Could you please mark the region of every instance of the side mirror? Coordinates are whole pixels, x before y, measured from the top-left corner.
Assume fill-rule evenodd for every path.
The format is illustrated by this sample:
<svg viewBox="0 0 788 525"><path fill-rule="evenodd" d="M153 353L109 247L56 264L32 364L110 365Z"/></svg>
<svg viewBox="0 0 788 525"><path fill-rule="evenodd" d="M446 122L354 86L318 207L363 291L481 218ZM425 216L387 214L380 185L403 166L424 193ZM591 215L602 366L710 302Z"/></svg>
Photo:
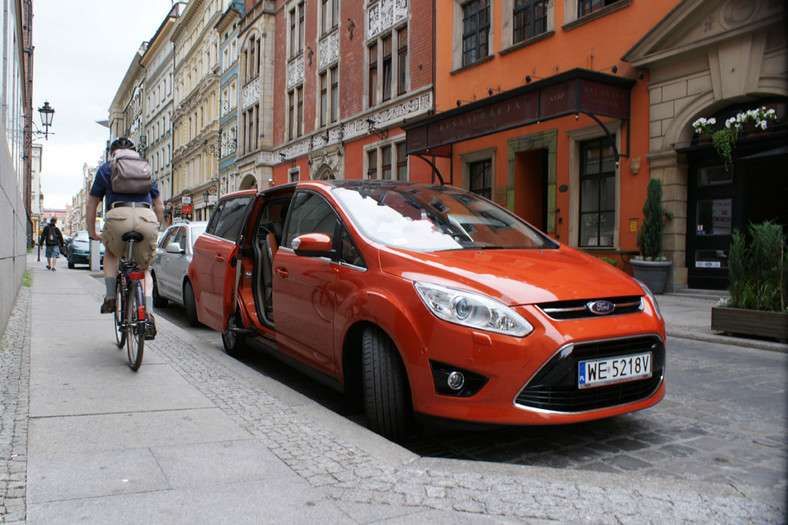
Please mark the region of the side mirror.
<svg viewBox="0 0 788 525"><path fill-rule="evenodd" d="M180 245L177 243L171 243L166 246L165 251L168 253L176 254L180 254L185 253L185 250L181 249Z"/></svg>
<svg viewBox="0 0 788 525"><path fill-rule="evenodd" d="M328 235L320 233L308 233L300 236L292 240L292 247L297 256L322 257L326 257L333 258L335 251L333 248L331 239Z"/></svg>

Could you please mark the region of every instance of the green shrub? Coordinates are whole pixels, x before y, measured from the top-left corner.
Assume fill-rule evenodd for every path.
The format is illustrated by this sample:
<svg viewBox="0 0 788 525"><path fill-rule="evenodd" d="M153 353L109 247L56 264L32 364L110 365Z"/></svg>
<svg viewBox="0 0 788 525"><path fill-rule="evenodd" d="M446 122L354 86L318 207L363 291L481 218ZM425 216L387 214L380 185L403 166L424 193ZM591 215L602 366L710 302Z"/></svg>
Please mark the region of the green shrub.
<svg viewBox="0 0 788 525"><path fill-rule="evenodd" d="M748 247L745 235L738 231L734 231L728 260L730 305L734 307L770 311L786 311L786 295L788 284L788 261L786 261L786 235L782 226L771 221L748 225L748 232L750 241Z"/></svg>
<svg viewBox="0 0 788 525"><path fill-rule="evenodd" d="M658 260L662 252L663 230L663 220L664 210L662 204L662 197L663 193L661 181L652 178L649 182L647 190L647 197L643 208L644 218L642 226L637 236L637 243L643 258L647 260Z"/></svg>
<svg viewBox="0 0 788 525"><path fill-rule="evenodd" d="M604 257L600 257L600 260L612 265L612 266L617 267L617 261L614 259L606 257L602 256Z"/></svg>

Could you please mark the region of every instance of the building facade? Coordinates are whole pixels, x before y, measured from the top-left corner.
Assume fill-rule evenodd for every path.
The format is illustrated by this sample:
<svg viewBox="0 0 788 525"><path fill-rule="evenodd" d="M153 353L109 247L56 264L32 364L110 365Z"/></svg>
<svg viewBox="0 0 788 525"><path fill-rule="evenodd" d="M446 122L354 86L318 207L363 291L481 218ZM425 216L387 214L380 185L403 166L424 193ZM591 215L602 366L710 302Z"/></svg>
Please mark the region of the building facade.
<svg viewBox="0 0 788 525"><path fill-rule="evenodd" d="M733 230L746 231L748 224L770 220L788 226L788 187L785 183L785 167L788 162L786 114L788 110L788 43L786 37L786 10L784 2L763 0L743 2L713 0L701 2L685 1L651 29L624 57L635 67L648 69L649 135L647 159L652 176L662 179L665 188L664 201L674 218L666 224L666 250L674 264L674 283L692 288L725 288L727 284L727 258ZM763 107L775 110L777 119L768 123L767 130L745 127L740 134L730 167L717 155L708 137L695 134L692 123L701 117L715 117L721 128L725 120L745 111Z"/></svg>
<svg viewBox="0 0 788 525"><path fill-rule="evenodd" d="M26 45L27 31L32 20L31 1L7 0L0 15L3 38L0 44L2 74L0 78L0 228L4 233L0 238L0 288L0 331L5 328L25 272L28 242L32 241L33 229L28 214L31 195L30 174L26 169L25 160L31 157L28 151L32 130L31 83L32 48Z"/></svg>
<svg viewBox="0 0 788 525"><path fill-rule="evenodd" d="M140 59L146 51L149 42L143 42L133 57L109 109L110 144L114 139L121 137L129 138L140 148L144 149L147 138L143 139L144 135L144 108L145 70L140 63Z"/></svg>
<svg viewBox="0 0 788 525"><path fill-rule="evenodd" d="M238 38L240 21L244 11L244 4L240 1L231 3L218 22L215 27L220 42L221 64L220 95L219 102L219 130L215 148L209 150L216 157L219 164L219 180L217 185L211 187L211 199L217 201L222 194L238 189L238 180L236 167L238 104L238 88L239 84L238 69ZM216 192L212 191L215 186Z"/></svg>
<svg viewBox="0 0 788 525"><path fill-rule="evenodd" d="M173 111L173 65L174 53L170 37L177 19L185 6L181 1L174 4L148 45L145 52L140 59L140 63L145 72L144 88L143 125L143 143L139 145L140 152L150 164L162 198L165 202L170 201L173 193L172 165L173 137L171 120Z"/></svg>
<svg viewBox="0 0 788 525"><path fill-rule="evenodd" d="M227 0L192 0L187 5L174 27L171 37L174 48L174 110L172 120L174 138L172 163L173 177L172 197L166 204L180 211L181 216L188 219L205 220L210 215L209 202L210 189L218 184L218 162L209 148L218 142L220 66L219 37L214 28L228 5Z"/></svg>

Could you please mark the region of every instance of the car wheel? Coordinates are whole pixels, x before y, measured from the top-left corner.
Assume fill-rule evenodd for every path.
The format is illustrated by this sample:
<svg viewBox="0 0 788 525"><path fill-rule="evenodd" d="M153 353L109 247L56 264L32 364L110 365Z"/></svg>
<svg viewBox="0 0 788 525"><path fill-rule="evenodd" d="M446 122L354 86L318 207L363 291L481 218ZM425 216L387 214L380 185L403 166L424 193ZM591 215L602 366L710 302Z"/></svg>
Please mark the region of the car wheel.
<svg viewBox="0 0 788 525"><path fill-rule="evenodd" d="M412 421L412 405L406 371L394 343L384 332L376 328L369 328L364 331L362 339L362 368L364 408L369 428L385 437L398 442L408 434Z"/></svg>
<svg viewBox="0 0 788 525"><path fill-rule="evenodd" d="M67 263L68 269L74 269L75 265L69 258Z"/></svg>
<svg viewBox="0 0 788 525"><path fill-rule="evenodd" d="M197 315L194 293L191 283L187 281L184 287L184 304L188 321L191 326L199 326L199 321Z"/></svg>
<svg viewBox="0 0 788 525"><path fill-rule="evenodd" d="M153 306L158 308L162 308L167 306L168 300L159 294L159 289L157 279L155 273L152 273L153 288L152 291Z"/></svg>
<svg viewBox="0 0 788 525"><path fill-rule="evenodd" d="M239 312L237 311L228 319L226 328L222 335L222 340L225 352L229 355L235 357L239 357L244 353L245 347L245 337L237 331L239 328L243 328Z"/></svg>

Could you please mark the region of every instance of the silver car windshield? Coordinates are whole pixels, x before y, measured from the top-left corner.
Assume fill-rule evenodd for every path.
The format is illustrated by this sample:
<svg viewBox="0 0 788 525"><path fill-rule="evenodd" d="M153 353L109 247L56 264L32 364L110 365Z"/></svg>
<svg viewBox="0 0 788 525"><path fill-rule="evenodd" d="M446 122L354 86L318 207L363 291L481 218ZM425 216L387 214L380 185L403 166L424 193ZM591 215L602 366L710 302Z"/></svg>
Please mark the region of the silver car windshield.
<svg viewBox="0 0 788 525"><path fill-rule="evenodd" d="M338 187L333 190L343 207L352 217L354 222L370 240L393 247L425 252L448 250L481 249L553 249L558 245L514 215L493 203L474 194L451 187L382 184L373 186L351 185Z"/></svg>

